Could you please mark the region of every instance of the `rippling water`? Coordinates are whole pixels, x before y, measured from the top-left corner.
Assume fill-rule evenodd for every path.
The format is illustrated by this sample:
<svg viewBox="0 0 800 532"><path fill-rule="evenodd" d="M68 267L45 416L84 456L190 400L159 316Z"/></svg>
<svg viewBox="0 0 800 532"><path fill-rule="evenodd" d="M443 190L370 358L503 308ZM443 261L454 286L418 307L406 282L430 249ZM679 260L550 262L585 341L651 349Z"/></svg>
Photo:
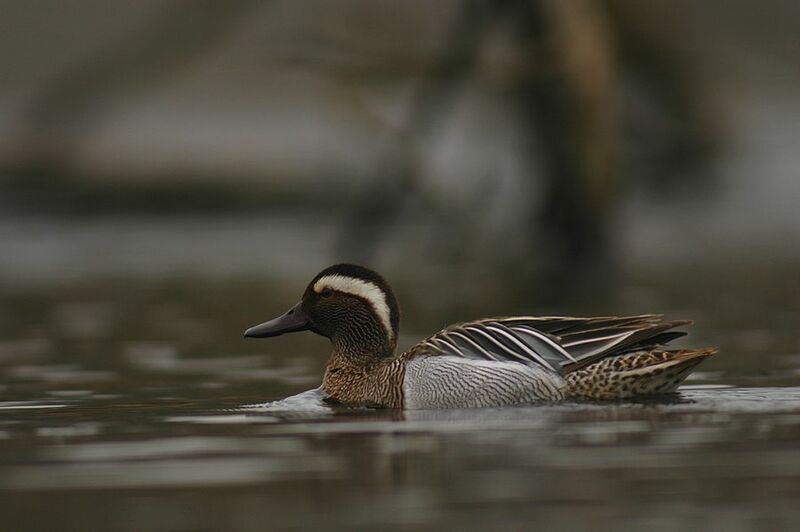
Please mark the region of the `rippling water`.
<svg viewBox="0 0 800 532"><path fill-rule="evenodd" d="M268 342L244 342L239 335L244 327L278 312L296 296L292 287L270 287L255 295L249 281L204 282L200 288L192 279L178 282L75 284L38 289L6 287L0 308L0 514L7 530L257 530L308 527L331 529L564 529L729 530L800 529L800 344L796 331L799 302L767 282L757 290L772 305L755 314L748 305L704 306L710 286L678 292L640 284L628 289L628 299L674 309L669 316L698 319L691 344L722 344L722 354L703 366L675 397L636 403L576 403L499 409L411 412L333 409L311 400L279 401L318 384L327 344L313 335L293 335ZM435 331L442 323L423 311L415 318ZM256 408L242 405L278 401Z"/></svg>
<svg viewBox="0 0 800 532"><path fill-rule="evenodd" d="M56 394L49 400L2 402L0 490L4 516L11 516L15 529L57 527L67 519L76 529L161 530L262 529L298 526L385 527L415 525L424 528L455 527L466 529L540 526L618 529L636 525L649 529L760 530L778 527L790 529L800 524L796 503L800 494L800 388L721 388L700 386L686 389L670 401L608 405L574 404L482 410L397 412L387 411L220 410L212 406L230 400L211 392L205 404L155 395L149 399L94 393ZM29 511L46 503L47 512Z"/></svg>

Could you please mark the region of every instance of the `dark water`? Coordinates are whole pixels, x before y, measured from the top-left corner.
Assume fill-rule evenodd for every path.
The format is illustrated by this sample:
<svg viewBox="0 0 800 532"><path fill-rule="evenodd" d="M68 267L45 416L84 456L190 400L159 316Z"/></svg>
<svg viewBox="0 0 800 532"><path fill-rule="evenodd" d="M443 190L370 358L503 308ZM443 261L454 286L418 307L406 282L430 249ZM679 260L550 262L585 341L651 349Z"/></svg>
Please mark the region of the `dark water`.
<svg viewBox="0 0 800 532"><path fill-rule="evenodd" d="M692 283L673 283L674 276L636 278L621 288L615 311L655 310L698 320L689 344L722 346L722 354L702 366L676 397L643 403L567 404L493 410L404 412L359 410L237 409L240 405L274 400L317 386L328 347L322 338L294 334L267 342L244 342L239 336L244 327L281 311L297 297L298 287L290 283L254 289L253 279L129 280L3 287L0 313L0 511L4 530L260 530L308 527L331 529L494 529L796 530L800 528L800 345L797 330L800 303L784 269L759 272L691 274ZM409 342L463 315L410 300L405 290Z"/></svg>

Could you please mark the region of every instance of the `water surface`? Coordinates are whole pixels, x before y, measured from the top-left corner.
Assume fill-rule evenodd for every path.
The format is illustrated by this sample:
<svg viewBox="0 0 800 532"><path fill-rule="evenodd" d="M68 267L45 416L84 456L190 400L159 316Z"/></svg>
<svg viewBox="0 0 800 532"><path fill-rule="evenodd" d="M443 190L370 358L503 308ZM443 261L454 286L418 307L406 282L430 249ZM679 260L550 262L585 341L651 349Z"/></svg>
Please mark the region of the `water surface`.
<svg viewBox="0 0 800 532"><path fill-rule="evenodd" d="M799 303L764 276L764 283L744 289L761 295L760 312L734 304L712 309L706 295L730 281L724 276L681 290L652 278L623 288L622 309L645 303L672 316L698 319L690 344L721 344L722 354L702 366L677 396L636 403L570 403L501 409L410 412L279 405L255 409L240 406L277 400L318 385L328 345L313 335L291 335L268 342L242 341L242 328L282 311L299 290L290 283L254 289L251 279L110 280L103 282L4 287L0 315L0 511L8 530L257 530L308 527L331 529L502 529L791 530L800 528L800 349L794 325ZM455 318L447 310L427 308L408 298L409 322L403 341L407 344Z"/></svg>

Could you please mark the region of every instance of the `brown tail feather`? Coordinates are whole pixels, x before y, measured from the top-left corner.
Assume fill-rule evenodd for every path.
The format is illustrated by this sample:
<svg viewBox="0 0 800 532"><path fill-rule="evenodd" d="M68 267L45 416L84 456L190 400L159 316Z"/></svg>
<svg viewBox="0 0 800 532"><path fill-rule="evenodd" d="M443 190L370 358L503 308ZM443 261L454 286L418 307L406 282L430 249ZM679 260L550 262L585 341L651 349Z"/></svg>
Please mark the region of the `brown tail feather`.
<svg viewBox="0 0 800 532"><path fill-rule="evenodd" d="M718 351L717 347L702 348L704 349L637 351L605 358L567 374L566 378L569 385L569 397L577 399L624 399L640 396L664 394L673 392L688 375L695 366Z"/></svg>

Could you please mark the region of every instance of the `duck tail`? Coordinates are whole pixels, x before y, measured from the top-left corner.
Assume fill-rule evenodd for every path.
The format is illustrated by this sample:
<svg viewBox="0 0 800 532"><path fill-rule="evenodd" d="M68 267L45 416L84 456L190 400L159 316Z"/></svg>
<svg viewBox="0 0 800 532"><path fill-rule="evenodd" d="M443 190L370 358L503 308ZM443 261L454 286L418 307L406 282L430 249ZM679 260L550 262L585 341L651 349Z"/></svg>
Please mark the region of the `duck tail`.
<svg viewBox="0 0 800 532"><path fill-rule="evenodd" d="M606 400L624 399L648 395L656 395L672 393L697 365L718 351L715 346L701 349L671 350L639 350L608 357L586 366L573 370L565 375L568 384L567 395L573 399Z"/></svg>

